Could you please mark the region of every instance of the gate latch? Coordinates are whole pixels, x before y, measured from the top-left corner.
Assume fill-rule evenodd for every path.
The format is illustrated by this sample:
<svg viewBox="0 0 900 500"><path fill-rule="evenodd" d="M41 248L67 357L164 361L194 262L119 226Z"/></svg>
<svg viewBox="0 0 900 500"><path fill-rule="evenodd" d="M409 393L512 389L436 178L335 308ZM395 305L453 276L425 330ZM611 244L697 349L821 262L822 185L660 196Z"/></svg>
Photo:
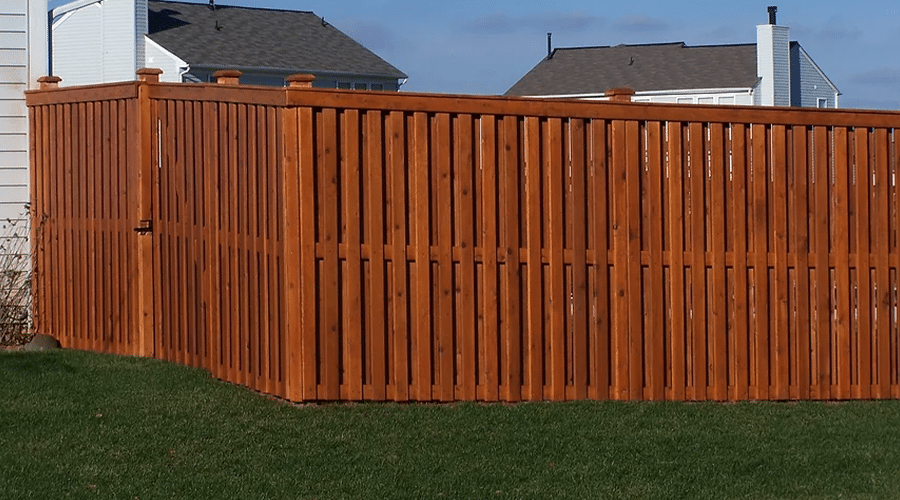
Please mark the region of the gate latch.
<svg viewBox="0 0 900 500"><path fill-rule="evenodd" d="M134 228L134 231L139 233L144 234L152 232L152 220L141 220L139 226Z"/></svg>

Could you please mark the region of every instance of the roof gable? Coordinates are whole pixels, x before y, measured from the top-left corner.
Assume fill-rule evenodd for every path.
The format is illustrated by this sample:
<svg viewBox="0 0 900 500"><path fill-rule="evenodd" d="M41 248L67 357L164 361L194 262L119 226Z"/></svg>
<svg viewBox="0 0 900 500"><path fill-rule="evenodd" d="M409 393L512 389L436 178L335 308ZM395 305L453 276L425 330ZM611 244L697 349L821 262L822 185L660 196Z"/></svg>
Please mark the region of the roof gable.
<svg viewBox="0 0 900 500"><path fill-rule="evenodd" d="M266 68L278 70L406 78L405 74L348 36L310 12L240 7L217 5L213 8L205 4L150 0L148 4L149 38L193 66L240 68Z"/></svg>
<svg viewBox="0 0 900 500"><path fill-rule="evenodd" d="M568 48L556 49L507 91L506 95L566 95L601 94L610 88L627 87L639 91L687 89L752 88L757 82L756 44L688 46L683 42L674 43Z"/></svg>

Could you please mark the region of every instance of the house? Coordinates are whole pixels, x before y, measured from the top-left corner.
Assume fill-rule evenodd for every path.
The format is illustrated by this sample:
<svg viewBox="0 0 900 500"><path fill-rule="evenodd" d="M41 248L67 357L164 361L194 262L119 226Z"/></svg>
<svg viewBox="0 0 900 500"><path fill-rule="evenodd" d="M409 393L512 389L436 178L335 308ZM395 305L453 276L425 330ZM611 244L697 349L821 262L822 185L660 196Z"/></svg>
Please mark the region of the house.
<svg viewBox="0 0 900 500"><path fill-rule="evenodd" d="M222 69L242 70L241 82L246 84L284 86L288 74L309 73L316 76L315 87L397 91L407 78L405 74L312 12L218 5L212 0L208 4L157 0L76 0L52 10L52 73L63 78L62 85L81 85L134 79L136 70L145 66L163 69L162 82L208 82L215 71Z"/></svg>
<svg viewBox="0 0 900 500"><path fill-rule="evenodd" d="M15 231L25 232L25 207L29 199L29 159L27 110L24 91L38 87L37 79L47 73L46 45L47 41L47 0L3 0L0 4L0 238L4 239ZM3 240L0 244L0 255L6 254L7 246ZM28 234L20 234L23 238Z"/></svg>
<svg viewBox="0 0 900 500"><path fill-rule="evenodd" d="M606 99L606 89L627 87L636 91L631 101L646 102L779 106L796 106L830 108L838 108L840 92L798 42L789 40L789 27L776 25L776 7L769 7L769 23L757 27L757 42L748 44L689 46L683 42L652 44L550 49L548 34L548 55L505 93L509 96Z"/></svg>

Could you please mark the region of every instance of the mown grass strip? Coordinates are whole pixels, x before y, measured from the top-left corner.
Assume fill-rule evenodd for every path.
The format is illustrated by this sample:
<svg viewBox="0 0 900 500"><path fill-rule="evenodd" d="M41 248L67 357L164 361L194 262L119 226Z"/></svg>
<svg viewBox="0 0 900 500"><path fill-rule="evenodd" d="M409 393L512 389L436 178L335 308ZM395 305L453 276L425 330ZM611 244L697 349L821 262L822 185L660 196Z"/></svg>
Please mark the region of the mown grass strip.
<svg viewBox="0 0 900 500"><path fill-rule="evenodd" d="M898 498L900 489L900 402L715 404L586 402L570 403L411 405L377 404L294 406L215 380L202 371L156 361L69 351L40 353L0 353L0 490L6 498L543 498Z"/></svg>

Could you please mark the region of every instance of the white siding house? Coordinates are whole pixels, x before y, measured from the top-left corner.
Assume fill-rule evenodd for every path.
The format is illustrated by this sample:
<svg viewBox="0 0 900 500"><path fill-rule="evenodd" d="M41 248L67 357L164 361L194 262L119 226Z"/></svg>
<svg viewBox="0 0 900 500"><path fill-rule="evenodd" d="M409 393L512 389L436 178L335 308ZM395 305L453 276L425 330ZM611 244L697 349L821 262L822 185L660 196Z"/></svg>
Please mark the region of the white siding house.
<svg viewBox="0 0 900 500"><path fill-rule="evenodd" d="M25 224L21 221L25 216L25 206L29 199L28 134L27 108L25 102L25 90L37 87L37 79L47 74L47 0L1 0L0 5L0 235L9 235L10 226L14 221L25 237ZM0 248L2 254L5 248Z"/></svg>
<svg viewBox="0 0 900 500"><path fill-rule="evenodd" d="M790 41L790 28L776 24L774 7L769 7L769 23L756 26L756 43L726 45L688 46L682 42L673 43L563 48L548 51L547 57L508 90L505 95L518 96L607 100L607 89L628 88L635 90L631 100L637 102L774 106L838 107L840 92L797 41Z"/></svg>
<svg viewBox="0 0 900 500"><path fill-rule="evenodd" d="M61 85L66 86L133 80L137 69L149 66L163 70L160 80L166 82L209 82L216 70L233 69L242 71L241 81L245 84L283 86L288 75L309 72L317 76L314 86L321 87L381 90L398 90L406 75L313 13L301 11L230 6L172 0L76 0L54 9L52 13L52 74L62 78Z"/></svg>
<svg viewBox="0 0 900 500"><path fill-rule="evenodd" d="M145 66L145 45L143 41L147 28L147 0L78 0L53 10L52 70L54 75L62 77L64 86L134 80L136 70Z"/></svg>

